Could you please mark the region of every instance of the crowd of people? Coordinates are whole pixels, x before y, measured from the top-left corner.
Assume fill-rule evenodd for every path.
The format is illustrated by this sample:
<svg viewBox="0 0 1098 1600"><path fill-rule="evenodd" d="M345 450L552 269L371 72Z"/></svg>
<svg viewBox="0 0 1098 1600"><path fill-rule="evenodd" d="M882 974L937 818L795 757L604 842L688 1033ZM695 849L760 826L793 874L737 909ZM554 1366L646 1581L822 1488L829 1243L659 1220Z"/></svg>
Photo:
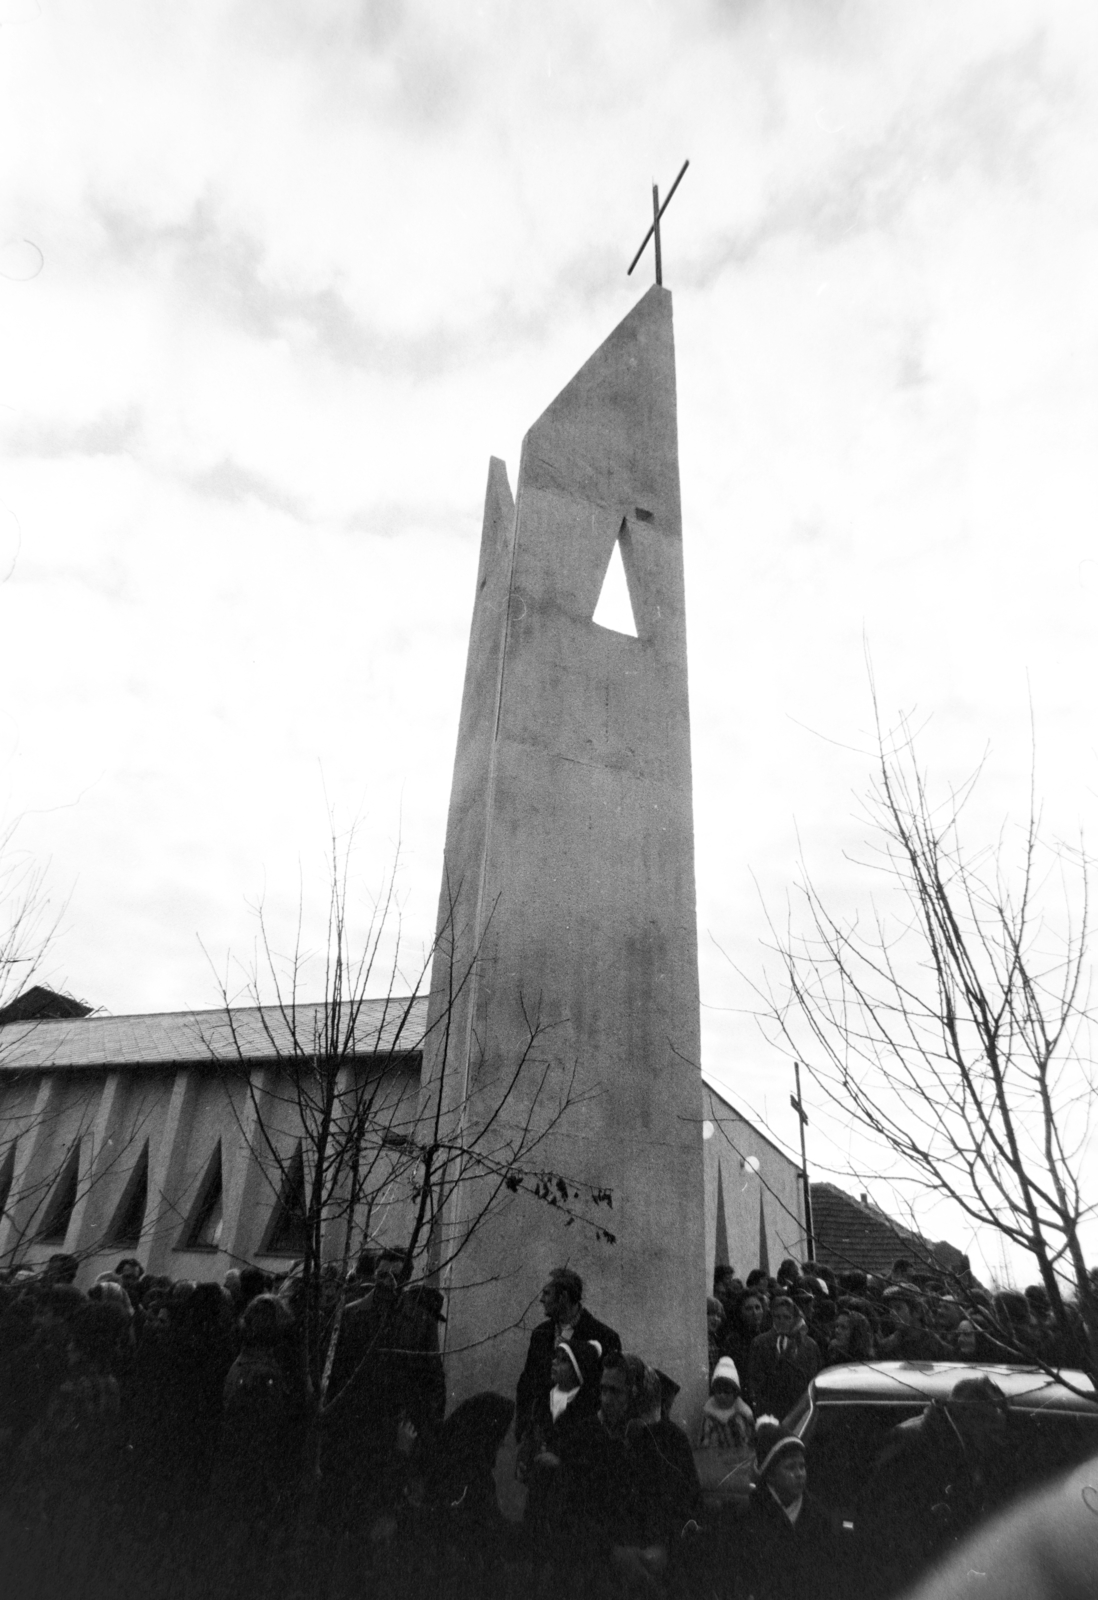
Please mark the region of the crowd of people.
<svg viewBox="0 0 1098 1600"><path fill-rule="evenodd" d="M740 1280L732 1268L717 1268L707 1310L710 1376L722 1358L732 1360L743 1399L753 1408L784 1416L819 1368L861 1360L948 1361L1031 1364L1084 1370L1090 1362L1086 1332L1074 1305L1065 1306L1065 1322L1056 1322L1046 1289L1041 1285L991 1294L973 1285L958 1285L903 1258L895 1260L887 1277L854 1270L839 1272L812 1262L782 1261L775 1278L759 1267ZM777 1340L782 1339L783 1367L774 1363ZM764 1331L772 1336L765 1342L756 1342Z"/></svg>
<svg viewBox="0 0 1098 1600"><path fill-rule="evenodd" d="M227 1273L222 1283L172 1282L127 1257L85 1290L77 1287L78 1262L62 1254L0 1280L0 1543L7 1593L21 1600L110 1596L279 1596L339 1600L345 1595L602 1596L667 1593L735 1600L868 1595L844 1570L836 1531L806 1482L805 1449L783 1421L821 1365L876 1358L1042 1361L1085 1366L1085 1340L1054 1328L1042 1291L961 1300L900 1260L887 1280L784 1261L776 1276L719 1269L708 1309L710 1395L692 1438L670 1417L678 1383L623 1348L620 1335L586 1308L582 1280L567 1267L551 1273L515 1393L477 1394L448 1411L438 1328L446 1313L439 1291L413 1285L400 1252L366 1253L347 1282L330 1273L320 1284L321 1366L311 1368L304 1351L306 1283L299 1269L275 1281L254 1265ZM742 1506L708 1502L697 1470L711 1450L743 1459L752 1489ZM520 1522L501 1513L496 1458L510 1434L526 1506ZM965 1397L962 1418L995 1413L1002 1396L981 1390ZM904 1451L896 1494L912 1503L915 1451ZM874 1591L889 1594L907 1574L901 1562ZM988 1508L976 1493L964 1526Z"/></svg>

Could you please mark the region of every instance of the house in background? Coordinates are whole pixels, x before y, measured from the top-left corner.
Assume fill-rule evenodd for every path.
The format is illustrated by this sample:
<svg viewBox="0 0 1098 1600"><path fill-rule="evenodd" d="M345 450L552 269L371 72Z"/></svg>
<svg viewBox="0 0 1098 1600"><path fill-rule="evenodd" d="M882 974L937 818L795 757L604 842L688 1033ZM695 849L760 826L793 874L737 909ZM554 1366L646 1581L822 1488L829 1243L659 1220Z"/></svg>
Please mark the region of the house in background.
<svg viewBox="0 0 1098 1600"><path fill-rule="evenodd" d="M810 1185L816 1260L838 1273L854 1269L886 1277L898 1258L910 1259L916 1271L938 1272L966 1283L972 1282L968 1257L947 1241L932 1243L919 1234L901 1226L868 1200L864 1193L856 1200L829 1182L815 1182Z"/></svg>

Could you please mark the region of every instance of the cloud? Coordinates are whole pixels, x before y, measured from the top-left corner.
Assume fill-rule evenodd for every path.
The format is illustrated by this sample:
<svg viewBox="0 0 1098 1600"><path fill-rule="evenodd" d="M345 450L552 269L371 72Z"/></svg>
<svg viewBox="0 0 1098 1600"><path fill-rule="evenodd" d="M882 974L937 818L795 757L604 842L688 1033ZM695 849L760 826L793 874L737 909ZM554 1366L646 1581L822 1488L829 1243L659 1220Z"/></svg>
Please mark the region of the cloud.
<svg viewBox="0 0 1098 1600"><path fill-rule="evenodd" d="M266 478L245 468L230 458L226 457L213 466L198 472L185 475L182 480L199 493L222 501L230 505L239 504L251 498L267 508L285 513L298 521L307 521L308 517L301 501Z"/></svg>
<svg viewBox="0 0 1098 1600"><path fill-rule="evenodd" d="M115 456L135 453L140 443L142 431L141 415L135 407L119 412L107 412L83 422L76 423L36 418L21 418L10 431L8 446L11 455L46 460L56 460L72 457Z"/></svg>

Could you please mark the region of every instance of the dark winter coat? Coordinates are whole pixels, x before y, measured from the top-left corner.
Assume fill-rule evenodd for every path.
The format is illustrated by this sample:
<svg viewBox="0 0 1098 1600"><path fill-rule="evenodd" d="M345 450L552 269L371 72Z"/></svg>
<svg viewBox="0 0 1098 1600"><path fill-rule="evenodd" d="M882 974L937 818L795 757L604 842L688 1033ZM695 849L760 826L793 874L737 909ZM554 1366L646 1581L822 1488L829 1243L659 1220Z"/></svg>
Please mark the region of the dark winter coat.
<svg viewBox="0 0 1098 1600"><path fill-rule="evenodd" d="M955 1545L1008 1498L1012 1485L1010 1449L990 1450L982 1459L963 1443L944 1406L933 1402L921 1417L893 1428L868 1476L855 1521L867 1571L866 1595L891 1595L904 1590L921 1570Z"/></svg>
<svg viewBox="0 0 1098 1600"><path fill-rule="evenodd" d="M752 1407L756 1420L763 1415L772 1415L781 1421L797 1402L822 1365L819 1350L801 1322L787 1338L784 1351L779 1351L779 1334L774 1330L760 1335L752 1342L749 1361L749 1383Z"/></svg>
<svg viewBox="0 0 1098 1600"><path fill-rule="evenodd" d="M792 1523L766 1484L753 1488L745 1516L738 1529L740 1592L748 1600L829 1600L836 1592L836 1568L837 1546L826 1511L810 1494L805 1493L796 1522Z"/></svg>
<svg viewBox="0 0 1098 1600"><path fill-rule="evenodd" d="M525 1364L516 1387L515 1436L520 1442L534 1419L535 1410L545 1399L552 1387L552 1366L554 1349L559 1339L557 1327L553 1319L545 1319L532 1331ZM583 1341L599 1343L603 1359L612 1351L621 1352L621 1339L615 1331L591 1315L586 1308L581 1308L571 1336L573 1344Z"/></svg>

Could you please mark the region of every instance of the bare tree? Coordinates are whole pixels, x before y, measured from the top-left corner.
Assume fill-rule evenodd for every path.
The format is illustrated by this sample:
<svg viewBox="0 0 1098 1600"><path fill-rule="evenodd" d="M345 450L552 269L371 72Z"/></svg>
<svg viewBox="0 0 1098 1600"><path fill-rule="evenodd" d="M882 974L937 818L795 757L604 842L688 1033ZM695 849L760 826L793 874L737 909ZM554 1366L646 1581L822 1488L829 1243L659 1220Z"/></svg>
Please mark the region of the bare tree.
<svg viewBox="0 0 1098 1600"><path fill-rule="evenodd" d="M311 1422L308 1458L314 1475L319 1469L325 1423L338 1412L349 1380L334 1382L341 1330L348 1307L365 1291L354 1275L356 1263L387 1221L400 1217L398 1293L420 1304L495 1209L521 1191L613 1244L615 1236L603 1225L603 1210L613 1203L609 1190L588 1187L538 1162L539 1148L577 1102L571 1073L553 1058L547 1031L536 1014L529 1016L526 1041L516 1058L479 1075L477 1117L465 1116L468 1088L461 1077L449 1022L478 958L457 974L449 963L451 992L437 1026L441 1042L432 1048L433 1073L421 1082L420 1067L427 1044L424 1004L432 956L446 929L409 980L402 975L394 867L376 901L364 936L355 939L350 916L353 833L343 841L332 831L328 861L329 887L321 1000L302 999L316 966L303 940L300 912L294 948L286 958L278 956L262 906L258 911L258 958L244 975L245 1014L223 981L224 1023L234 1044L229 1101L298 1258L295 1269L305 1388ZM257 1072L255 1039L241 1036L242 1017L258 1013L268 1067ZM521 1076L536 1085L518 1114L514 1090ZM211 1054L224 1066L224 1039L210 1040ZM473 1203L455 1207L454 1198L468 1191Z"/></svg>
<svg viewBox="0 0 1098 1600"><path fill-rule="evenodd" d="M826 1097L889 1158L889 1182L914 1197L930 1193L951 1200L974 1224L1033 1256L1059 1329L1070 1335L1076 1308L1086 1328L1092 1368L1098 1367L1098 1301L1084 1254L1084 1232L1096 1213L1089 1150L1095 1081L1091 1042L1088 859L1082 848L1044 842L1032 789L1027 822L989 847L974 848L961 837L961 817L979 773L939 803L931 796L906 723L889 739L877 721L876 773L866 802L871 842L866 864L881 878L883 893L849 918L835 914L807 875L799 886L805 924L774 933L786 984L767 993L767 1014L780 1039L810 1070Z"/></svg>

